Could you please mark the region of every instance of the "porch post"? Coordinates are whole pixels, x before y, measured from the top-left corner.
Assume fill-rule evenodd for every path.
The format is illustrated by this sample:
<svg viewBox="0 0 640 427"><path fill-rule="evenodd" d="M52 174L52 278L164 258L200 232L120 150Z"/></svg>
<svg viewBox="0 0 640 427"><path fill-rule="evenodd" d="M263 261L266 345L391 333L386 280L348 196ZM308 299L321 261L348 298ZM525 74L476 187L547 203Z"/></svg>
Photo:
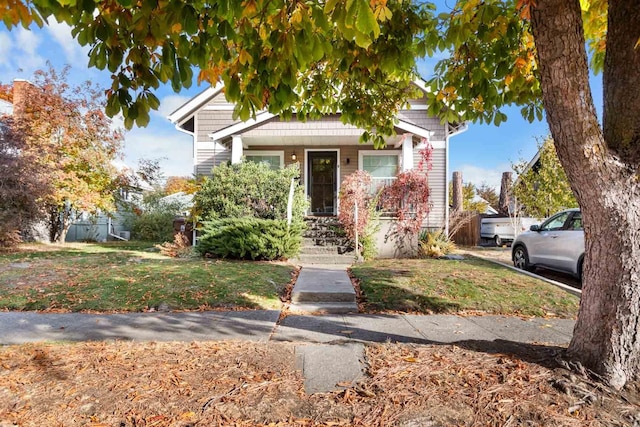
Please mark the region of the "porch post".
<svg viewBox="0 0 640 427"><path fill-rule="evenodd" d="M231 159L231 163L236 164L241 162L243 154L243 148L242 137L238 135L234 135L232 136Z"/></svg>
<svg viewBox="0 0 640 427"><path fill-rule="evenodd" d="M414 165L413 156L413 134L408 133L403 136L402 149L402 171L405 172L409 170L413 169Z"/></svg>

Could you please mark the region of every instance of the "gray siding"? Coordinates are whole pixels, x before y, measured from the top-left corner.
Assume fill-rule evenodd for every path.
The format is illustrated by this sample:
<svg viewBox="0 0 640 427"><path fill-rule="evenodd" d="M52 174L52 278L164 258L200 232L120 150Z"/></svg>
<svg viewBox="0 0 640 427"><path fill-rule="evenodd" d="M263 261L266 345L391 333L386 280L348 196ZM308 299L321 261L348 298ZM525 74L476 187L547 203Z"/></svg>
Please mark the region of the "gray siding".
<svg viewBox="0 0 640 427"><path fill-rule="evenodd" d="M232 119L233 111L231 110L201 110L197 112L197 141L211 141L209 134L218 131L238 122L238 121Z"/></svg>
<svg viewBox="0 0 640 427"><path fill-rule="evenodd" d="M446 150L443 148L433 149L431 160L431 170L428 171L428 176L432 206L430 213L424 225L429 228L444 227L446 208L446 193L447 189L446 178ZM414 165L416 168L421 157L419 150L414 150Z"/></svg>
<svg viewBox="0 0 640 427"><path fill-rule="evenodd" d="M289 121L276 117L261 124L243 133L243 135L254 137L259 136L358 136L362 134L362 130L354 126L343 124L340 120L339 115L330 115L318 120L310 120L303 122L296 120L295 116Z"/></svg>
<svg viewBox="0 0 640 427"><path fill-rule="evenodd" d="M295 116L289 121L276 117L242 132L243 135L254 137L259 136L316 136L320 135L335 136L361 136L362 130L352 125L345 125L340 120L340 115L328 115L318 120L309 120L305 122L296 121ZM208 141L210 134L241 122L232 118L233 110L213 110L201 109L197 113L197 141ZM399 113L398 118L408 123L435 132L431 139L441 141L445 140L445 125L441 124L439 118L429 117L425 110L403 110ZM211 106L220 105L229 105L224 98L224 94L220 94L207 104Z"/></svg>
<svg viewBox="0 0 640 427"><path fill-rule="evenodd" d="M428 116L426 110L403 110L398 113L398 118L406 122L420 127L435 132L431 139L441 141L445 140L445 125L440 123L440 119L435 117Z"/></svg>
<svg viewBox="0 0 640 427"><path fill-rule="evenodd" d="M444 226L446 207L446 193L447 189L446 178L446 149L438 148L432 151L431 169L428 173L429 186L431 191L430 198L433 205L425 224L426 227L437 228ZM313 146L313 150L334 149L338 148L341 152L339 161L340 167L340 182L344 182L344 178L358 169L358 152L362 150L372 150L372 145L328 145L326 146ZM196 174L210 176L213 166L230 160L230 150L215 153L215 163L213 149L199 149L196 161ZM249 147L249 150L284 151L284 160L286 166L294 163L299 163L303 167L305 148L310 148L302 145L289 145L285 146L257 146ZM414 152L414 167L417 167L421 157L417 148ZM296 161L291 161L291 155L295 152L297 157ZM304 170L301 170L301 182L304 183ZM388 150L398 150L391 147L387 147Z"/></svg>
<svg viewBox="0 0 640 427"><path fill-rule="evenodd" d="M210 176L213 167L230 160L231 156L230 150L223 151L219 150L215 150L211 148L201 148L197 150L195 161L195 174L199 176Z"/></svg>

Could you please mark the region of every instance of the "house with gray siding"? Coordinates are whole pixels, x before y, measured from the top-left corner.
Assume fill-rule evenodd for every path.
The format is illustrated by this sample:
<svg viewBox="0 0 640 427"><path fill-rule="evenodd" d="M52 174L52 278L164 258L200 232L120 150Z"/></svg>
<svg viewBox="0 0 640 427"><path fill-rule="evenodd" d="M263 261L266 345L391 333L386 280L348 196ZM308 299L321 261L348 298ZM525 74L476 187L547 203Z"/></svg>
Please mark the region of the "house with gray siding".
<svg viewBox="0 0 640 427"><path fill-rule="evenodd" d="M432 208L425 224L426 228L446 228L448 217L448 194L447 187L449 138L467 129L465 124L441 123L438 118L428 116L425 97L410 100L408 109L398 112L395 136L388 137L386 147L375 151L372 144L360 144L359 139L364 130L341 122L338 114L325 116L321 119L302 122L295 119L287 120L265 111L257 113L255 117L245 122L233 118L234 105L226 101L222 84L207 89L184 104L168 117L178 130L190 134L193 138L194 175L210 175L213 168L224 162L265 161L275 168L299 162L301 171L301 182L310 201L309 216L326 216L337 215L339 210L338 190L345 177L359 169L368 171L378 185L394 180L397 173L412 169L418 165L421 150L429 143L432 147L432 168L427 172L431 193ZM423 81L415 81L416 85L426 93Z"/></svg>

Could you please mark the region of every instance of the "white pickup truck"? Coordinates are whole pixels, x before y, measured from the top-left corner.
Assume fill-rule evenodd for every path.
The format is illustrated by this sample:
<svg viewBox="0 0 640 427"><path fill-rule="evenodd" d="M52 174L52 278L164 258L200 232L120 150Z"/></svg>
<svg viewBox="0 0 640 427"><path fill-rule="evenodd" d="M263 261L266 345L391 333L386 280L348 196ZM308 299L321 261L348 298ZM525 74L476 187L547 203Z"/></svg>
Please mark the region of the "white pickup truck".
<svg viewBox="0 0 640 427"><path fill-rule="evenodd" d="M508 217L488 217L481 219L480 234L481 238L492 240L497 246L501 246L507 242L511 242L522 232L529 230L531 225L542 223L539 219L525 217L516 219L516 223L514 228L513 219Z"/></svg>

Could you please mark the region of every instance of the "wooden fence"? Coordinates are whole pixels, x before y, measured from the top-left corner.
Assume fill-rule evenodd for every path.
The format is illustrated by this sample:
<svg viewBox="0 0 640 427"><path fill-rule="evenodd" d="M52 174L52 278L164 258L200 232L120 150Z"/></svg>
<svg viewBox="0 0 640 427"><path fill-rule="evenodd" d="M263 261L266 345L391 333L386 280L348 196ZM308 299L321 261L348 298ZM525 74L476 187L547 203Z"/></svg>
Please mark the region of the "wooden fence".
<svg viewBox="0 0 640 427"><path fill-rule="evenodd" d="M454 230L457 228L452 237L452 239L457 245L464 246L475 246L479 245L481 240L480 231L481 215L475 212L461 212L456 214L452 214L450 220L450 230Z"/></svg>

